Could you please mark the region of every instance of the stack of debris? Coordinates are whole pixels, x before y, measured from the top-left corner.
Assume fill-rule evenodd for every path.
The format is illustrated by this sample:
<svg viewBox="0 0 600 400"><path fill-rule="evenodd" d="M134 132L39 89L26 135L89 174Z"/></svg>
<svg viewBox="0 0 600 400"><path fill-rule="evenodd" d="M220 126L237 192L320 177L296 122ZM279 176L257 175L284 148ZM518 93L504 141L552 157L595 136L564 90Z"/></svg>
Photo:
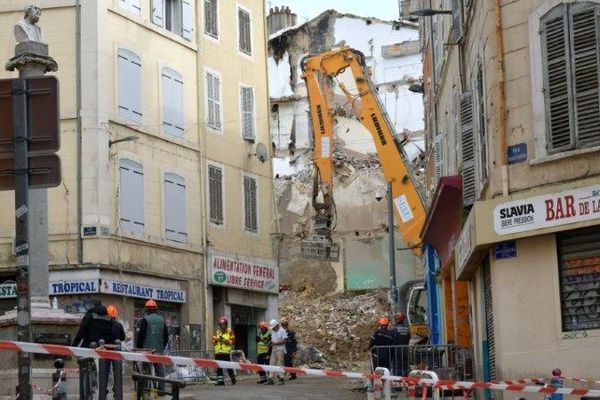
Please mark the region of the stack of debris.
<svg viewBox="0 0 600 400"><path fill-rule="evenodd" d="M376 327L378 316L389 314L388 291L383 289L377 290L336 293L323 295L309 288L301 292L284 291L280 294L279 303L279 316L288 317L301 345L297 358L298 365L316 368L328 368L358 370L365 370L368 366L368 345L369 339Z"/></svg>

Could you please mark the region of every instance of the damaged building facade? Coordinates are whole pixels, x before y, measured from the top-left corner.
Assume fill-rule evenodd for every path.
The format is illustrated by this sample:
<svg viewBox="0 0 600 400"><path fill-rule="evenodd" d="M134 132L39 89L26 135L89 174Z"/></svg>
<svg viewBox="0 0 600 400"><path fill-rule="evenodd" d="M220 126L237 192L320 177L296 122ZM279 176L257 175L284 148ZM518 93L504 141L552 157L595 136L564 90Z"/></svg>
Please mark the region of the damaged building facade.
<svg viewBox="0 0 600 400"><path fill-rule="evenodd" d="M515 1L452 1L452 14L421 18L424 49L425 115L428 150L427 187L430 198L428 223L423 232L430 296L439 298L440 309L430 312L432 326L438 326L438 342L472 346L475 380L501 380L523 377L548 376L552 368L559 367L568 376L591 377L600 375L596 353L600 340L600 265L600 198L598 153L600 149L600 73L598 57L600 1L521 0ZM450 9L449 2L434 1L433 9ZM418 8L423 2L413 1L411 7Z"/></svg>
<svg viewBox="0 0 600 400"><path fill-rule="evenodd" d="M422 67L417 24L407 21L395 23L328 10L311 20L298 26L289 26L296 20L289 7L271 9L267 24L276 32L270 32L268 48L269 85L271 104L271 132L275 157L273 161L281 238L280 257L282 284L302 287L314 285L322 291L389 287L389 269L387 235L386 183L383 176L371 135L356 118L344 95L334 88L335 141L333 155L335 172L333 197L336 205L337 221L333 234L334 240L341 244L341 258L339 263L325 263L306 260L300 257L300 240L311 234L312 144L308 102L305 84L302 78L301 63L303 57L329 50L334 47L345 45L361 51L365 55L367 67L381 100L397 131L407 142L405 149L410 159L418 164L422 157L423 106L421 96L409 91L407 87L420 81ZM397 238L397 278L400 283L414 279L419 275L418 261ZM343 73L339 79L353 83L352 77Z"/></svg>
<svg viewBox="0 0 600 400"><path fill-rule="evenodd" d="M117 305L126 330L135 334L135 323L143 316L145 300L153 298L166 318L170 333L169 350L210 349L213 328L221 314L229 318L247 355L256 351L252 331L261 319L277 316L277 274L271 238L273 230L271 164L256 155L258 145L270 146L268 119L256 117L268 114L264 5L262 0L219 1L197 0L150 1L130 0L84 1L77 8L72 1L43 1L42 27L51 52L60 66L56 75L60 83L62 185L48 190L50 295L60 308L70 313L84 314L94 298ZM0 310L7 311L16 306L15 284L14 215L5 211L0 219ZM26 0L0 3L0 26L9 27L22 18ZM0 37L0 55L11 55L15 44L8 28ZM0 192L0 204L11 210L14 196L12 192ZM79 33L82 52L76 52ZM16 76L2 71L2 79Z"/></svg>

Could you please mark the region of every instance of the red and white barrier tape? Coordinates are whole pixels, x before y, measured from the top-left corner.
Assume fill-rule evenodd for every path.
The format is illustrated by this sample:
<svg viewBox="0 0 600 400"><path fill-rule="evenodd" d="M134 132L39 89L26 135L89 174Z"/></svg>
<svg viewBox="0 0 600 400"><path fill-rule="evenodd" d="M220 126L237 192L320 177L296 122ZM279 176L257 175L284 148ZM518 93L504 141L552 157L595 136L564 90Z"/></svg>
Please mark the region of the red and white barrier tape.
<svg viewBox="0 0 600 400"><path fill-rule="evenodd" d="M536 378L532 379L520 379L513 381L504 381L500 383L512 382L519 383L525 383L542 384L550 381L553 378ZM600 384L600 380L592 380L580 378L560 377L563 381L564 380L575 382L594 384Z"/></svg>
<svg viewBox="0 0 600 400"><path fill-rule="evenodd" d="M430 386L441 389L450 390L462 390L485 389L507 391L552 394L561 394L577 396L583 396L600 397L600 390L529 386L524 383L499 383L469 382L445 380L437 380L411 377L389 376L383 376L378 374L342 371L283 367L206 359L127 352L99 349L93 349L44 344L0 340L0 350L62 356L66 357L71 356L86 358L95 358L139 362L144 362L185 366L191 366L243 370L257 372L293 373L300 375L327 377L344 377L356 379L380 379L403 382L411 386Z"/></svg>

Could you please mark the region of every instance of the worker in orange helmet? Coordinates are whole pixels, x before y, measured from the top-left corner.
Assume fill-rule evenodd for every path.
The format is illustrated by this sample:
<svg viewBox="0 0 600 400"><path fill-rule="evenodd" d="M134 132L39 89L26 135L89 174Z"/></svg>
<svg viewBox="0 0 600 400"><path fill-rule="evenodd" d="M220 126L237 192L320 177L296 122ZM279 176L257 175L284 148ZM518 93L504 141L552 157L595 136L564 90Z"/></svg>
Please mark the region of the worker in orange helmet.
<svg viewBox="0 0 600 400"><path fill-rule="evenodd" d="M268 365L270 361L271 345L271 333L269 330L268 322L264 321L259 322L259 331L256 336L257 348L257 364ZM267 383L267 377L265 371L259 371L260 380L256 383L261 384Z"/></svg>
<svg viewBox="0 0 600 400"><path fill-rule="evenodd" d="M160 354L164 353L165 348L169 340L168 328L162 315L158 314L158 305L155 300L151 299L146 301L145 306L145 315L140 321L138 328L138 333L136 347L151 350L156 354ZM161 377L165 377L165 364L153 363L156 376ZM158 390L159 394L163 394L165 390L165 383L158 383ZM150 364L145 362L144 367L145 373L150 373Z"/></svg>
<svg viewBox="0 0 600 400"><path fill-rule="evenodd" d="M106 359L104 360L100 360L99 367L101 370L99 376L99 390L101 394L107 393L111 364L114 378L113 393L113 398L122 398L122 361ZM118 311L117 307L111 304L106 307L107 313L111 321L111 338L106 340L106 344L118 346L109 349L116 350L120 350L120 343L125 340L125 334L123 326L116 318L118 317ZM108 398L105 394L104 396L100 396L100 398Z"/></svg>
<svg viewBox="0 0 600 400"><path fill-rule="evenodd" d="M394 337L394 343L395 345L391 360L392 370L392 374L395 375L405 376L409 371L409 365L408 361L409 355L408 347L410 343L410 330L406 323L406 317L404 313L398 312L395 316L395 325L393 329Z"/></svg>
<svg viewBox="0 0 600 400"><path fill-rule="evenodd" d="M372 368L373 370L378 367L382 367L390 369L390 358L391 348L394 344L394 333L389 328L390 321L387 316L383 316L378 319L378 326L377 328L371 337L369 343L369 347L372 357Z"/></svg>
<svg viewBox="0 0 600 400"><path fill-rule="evenodd" d="M228 320L223 315L219 320L219 328L213 336L213 342L216 360L231 361L231 353L234 348L235 342L235 336L233 331L228 328ZM222 386L225 384L222 368L217 368L217 385ZM234 369L227 369L232 385L236 385L236 379Z"/></svg>

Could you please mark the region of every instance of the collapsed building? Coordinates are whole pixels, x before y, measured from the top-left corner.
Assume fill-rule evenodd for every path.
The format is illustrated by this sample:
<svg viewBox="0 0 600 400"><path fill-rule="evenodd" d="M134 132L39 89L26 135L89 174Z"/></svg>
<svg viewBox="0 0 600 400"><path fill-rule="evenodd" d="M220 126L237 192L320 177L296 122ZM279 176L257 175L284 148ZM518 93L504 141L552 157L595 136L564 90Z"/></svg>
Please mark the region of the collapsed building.
<svg viewBox="0 0 600 400"><path fill-rule="evenodd" d="M303 57L346 45L364 53L369 73L381 100L404 145L408 157L419 175L424 159L423 118L422 95L409 91L409 86L420 83L422 68L417 24L407 21L388 22L329 10L300 25L296 25L296 17L288 7L270 9L267 21L270 32L268 47L269 85L271 104L271 134L273 141L275 188L279 220L280 237L279 256L282 286L298 290L310 285L320 291L388 288L389 278L386 191L387 187L370 133L357 120L345 96L334 88L332 95L335 121L334 162L335 171L334 188L337 221L333 239L340 244L341 256L338 263L320 262L303 259L300 255L300 241L311 234L312 146L308 98L302 75L301 64ZM417 278L419 274L418 262L411 250L405 250L401 238L396 235L396 269L398 284ZM346 75L340 78L346 83Z"/></svg>

